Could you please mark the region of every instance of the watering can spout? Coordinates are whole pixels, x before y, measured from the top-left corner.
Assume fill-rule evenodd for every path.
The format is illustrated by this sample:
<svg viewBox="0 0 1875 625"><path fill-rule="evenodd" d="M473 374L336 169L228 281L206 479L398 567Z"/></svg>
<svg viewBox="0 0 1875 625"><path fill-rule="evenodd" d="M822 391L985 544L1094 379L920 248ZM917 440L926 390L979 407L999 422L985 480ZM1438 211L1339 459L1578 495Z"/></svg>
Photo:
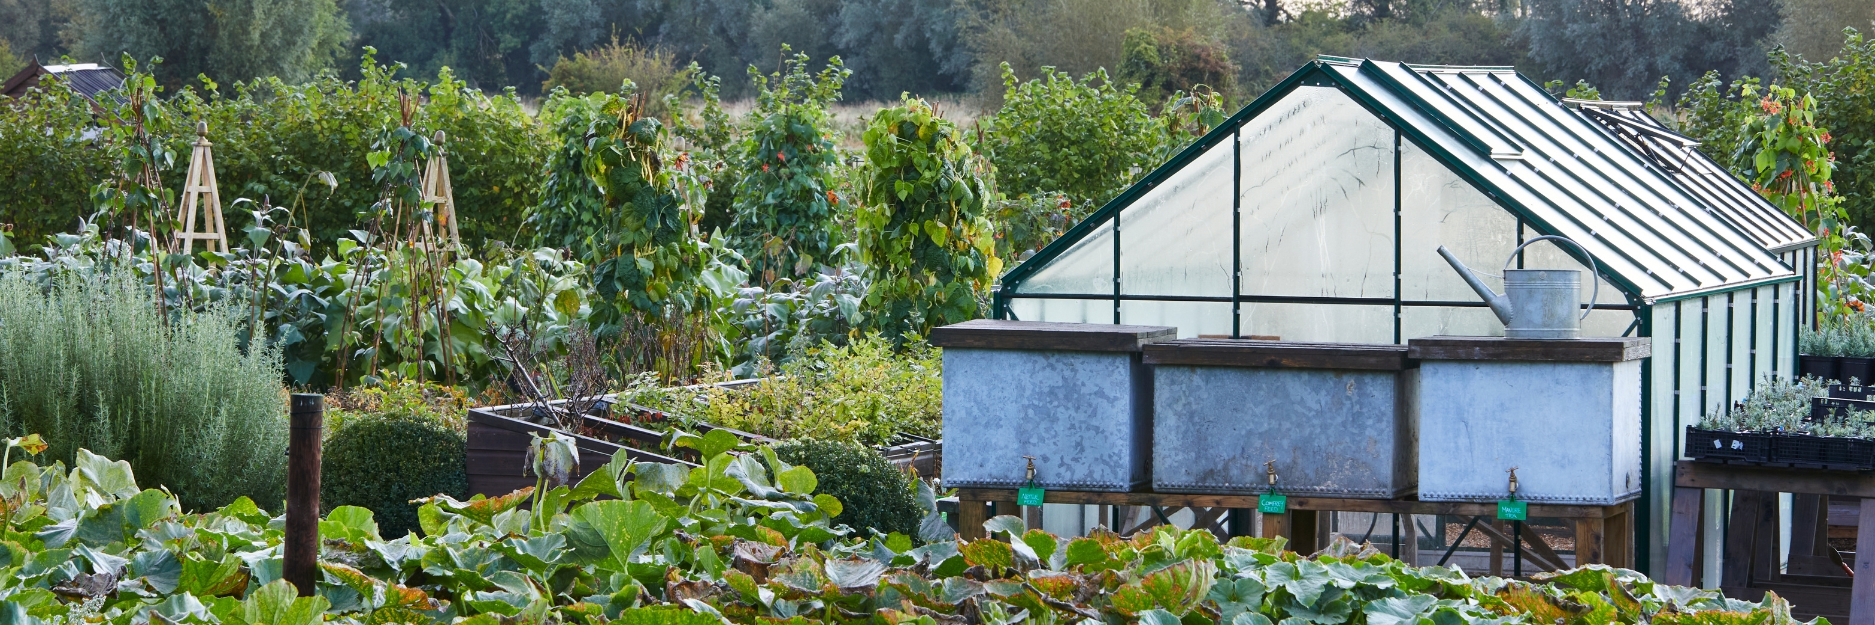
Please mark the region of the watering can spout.
<svg viewBox="0 0 1875 625"><path fill-rule="evenodd" d="M1462 263L1445 247L1441 246L1436 250L1480 296L1503 323L1510 326L1513 315L1513 310L1508 297L1495 292L1482 282L1476 274Z"/></svg>

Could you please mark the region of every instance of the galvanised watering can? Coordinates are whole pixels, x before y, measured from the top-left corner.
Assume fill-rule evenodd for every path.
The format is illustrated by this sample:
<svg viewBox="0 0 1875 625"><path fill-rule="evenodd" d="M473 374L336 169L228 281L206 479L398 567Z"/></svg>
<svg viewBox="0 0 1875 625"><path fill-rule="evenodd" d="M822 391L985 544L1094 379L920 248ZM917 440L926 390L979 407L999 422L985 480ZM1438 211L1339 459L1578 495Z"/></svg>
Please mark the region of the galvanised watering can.
<svg viewBox="0 0 1875 625"><path fill-rule="evenodd" d="M1436 250L1486 302L1499 319L1505 324L1505 337L1513 339L1574 339L1580 337L1580 322L1592 311L1599 288L1599 280L1594 284L1589 307L1577 316L1581 272L1577 270L1553 270L1509 269L1511 262L1524 247L1544 239L1563 241L1578 248L1589 261L1591 269L1595 270L1594 259L1579 244L1565 237L1549 235L1533 238L1517 247L1506 261L1503 271L1505 293L1501 296L1485 285L1475 273L1464 265L1442 245Z"/></svg>

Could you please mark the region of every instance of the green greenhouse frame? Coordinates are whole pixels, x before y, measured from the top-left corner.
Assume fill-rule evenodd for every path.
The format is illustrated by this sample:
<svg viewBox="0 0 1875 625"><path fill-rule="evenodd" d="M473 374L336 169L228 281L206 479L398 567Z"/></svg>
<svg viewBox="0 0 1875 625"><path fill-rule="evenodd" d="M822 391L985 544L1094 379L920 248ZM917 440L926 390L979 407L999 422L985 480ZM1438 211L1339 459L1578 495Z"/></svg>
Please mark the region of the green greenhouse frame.
<svg viewBox="0 0 1875 625"><path fill-rule="evenodd" d="M1508 67L1429 66L1323 56L1300 69L1005 275L992 299L994 318L1176 326L1180 335L1395 344L1433 334L1502 335L1494 316L1432 251L1443 244L1471 265L1491 272L1530 236L1561 235L1580 243L1594 259L1602 294L1584 325L1584 335L1653 337L1654 349L1642 368L1642 499L1637 504L1637 567L1646 571L1663 559L1672 465L1680 456L1681 428L1744 397L1762 376L1789 377L1796 369L1798 327L1815 321L1815 236L1632 103L1558 99ZM1543 241L1514 257L1519 268L1585 268L1580 253ZM1585 280L1584 300L1596 281Z"/></svg>

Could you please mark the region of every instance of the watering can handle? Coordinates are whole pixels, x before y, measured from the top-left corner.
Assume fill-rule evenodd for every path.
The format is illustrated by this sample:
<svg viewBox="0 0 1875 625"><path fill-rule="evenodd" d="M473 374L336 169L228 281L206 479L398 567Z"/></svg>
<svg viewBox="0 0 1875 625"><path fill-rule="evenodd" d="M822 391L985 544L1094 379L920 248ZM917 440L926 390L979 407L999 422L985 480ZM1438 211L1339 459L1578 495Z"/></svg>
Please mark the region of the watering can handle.
<svg viewBox="0 0 1875 625"><path fill-rule="evenodd" d="M1554 235L1544 235L1529 239L1515 249L1507 259L1503 269L1509 269L1512 260L1527 246L1538 241L1549 239L1567 242L1581 251L1588 260L1591 268L1592 291L1589 308L1578 319L1585 319L1593 311L1599 294L1599 273L1592 255L1578 243L1566 237Z"/></svg>

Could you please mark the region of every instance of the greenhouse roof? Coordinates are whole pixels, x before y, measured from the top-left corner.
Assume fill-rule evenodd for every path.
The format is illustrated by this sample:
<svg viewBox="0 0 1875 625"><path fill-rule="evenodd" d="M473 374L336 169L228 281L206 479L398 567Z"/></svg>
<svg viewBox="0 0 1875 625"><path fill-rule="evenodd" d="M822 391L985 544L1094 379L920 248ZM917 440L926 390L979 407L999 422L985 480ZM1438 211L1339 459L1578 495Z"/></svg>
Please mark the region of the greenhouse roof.
<svg viewBox="0 0 1875 625"><path fill-rule="evenodd" d="M1815 245L1818 241L1813 234L1696 148L1698 142L1672 131L1643 111L1639 102L1564 100L1623 140L1629 147L1645 157L1691 192L1699 196L1722 217L1774 253Z"/></svg>
<svg viewBox="0 0 1875 625"><path fill-rule="evenodd" d="M1004 292L1021 294L1024 281L1213 146L1228 143L1236 131L1300 85L1336 87L1537 232L1568 237L1586 248L1607 279L1638 304L1800 278L1772 252L1813 243L1807 232L1694 151L1669 166L1648 150L1662 147L1652 134L1637 144L1591 118L1595 113L1573 108L1508 67L1429 66L1323 56L1300 69L1004 277Z"/></svg>

